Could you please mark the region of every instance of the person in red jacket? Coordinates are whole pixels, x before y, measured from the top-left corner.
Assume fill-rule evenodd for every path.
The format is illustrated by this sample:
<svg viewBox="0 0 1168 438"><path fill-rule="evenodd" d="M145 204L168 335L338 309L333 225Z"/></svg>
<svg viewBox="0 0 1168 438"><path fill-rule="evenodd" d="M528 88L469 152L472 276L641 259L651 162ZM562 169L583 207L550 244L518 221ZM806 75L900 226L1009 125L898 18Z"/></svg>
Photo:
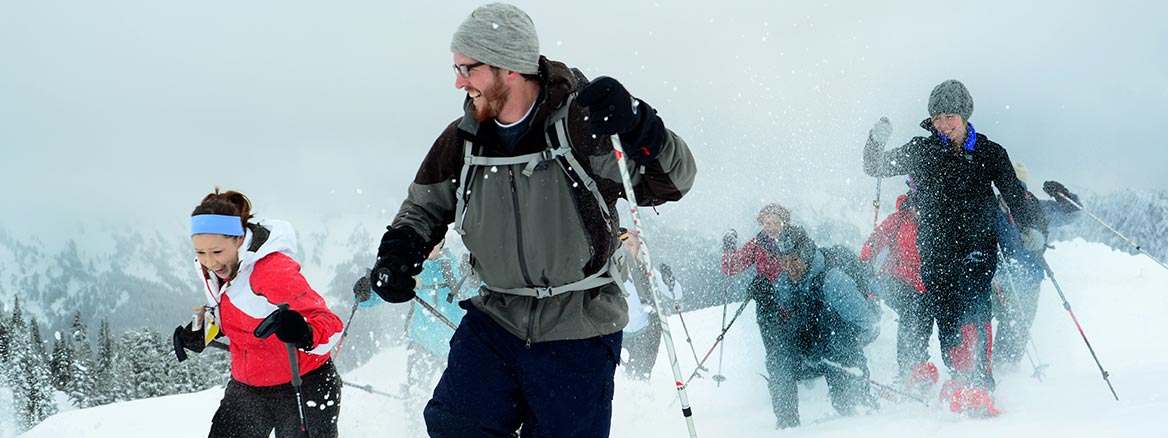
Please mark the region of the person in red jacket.
<svg viewBox="0 0 1168 438"><path fill-rule="evenodd" d="M761 209L757 218L758 223L764 228L755 237L748 241L740 248L736 249L738 236L735 230L729 231L724 237L724 250L722 262L723 273L728 276L734 276L743 272L752 266L756 267L756 282L769 288L783 271L775 250L775 240L790 220L790 211L777 203L771 203ZM751 290L760 289L752 283Z"/></svg>
<svg viewBox="0 0 1168 438"><path fill-rule="evenodd" d="M929 361L928 342L933 330L935 315L927 301L926 290L921 277L921 259L916 242L919 213L913 204L909 194L902 194L896 199L897 210L884 219L864 244L859 258L871 263L877 274L886 303L898 313L897 350L898 380L911 390L924 391L937 382L939 375L936 366Z"/></svg>
<svg viewBox="0 0 1168 438"><path fill-rule="evenodd" d="M191 235L199 276L208 304L201 313L205 316L175 330L174 339L179 361L186 359L184 348L200 353L215 338L222 336L230 341L231 377L220 405L213 418L209 437L268 437L273 429L278 437L336 437L341 381L331 360L331 351L340 340L343 325L339 317L328 309L323 298L314 291L300 272L300 266L292 257L296 244L294 231L288 222L272 220L252 221L251 204L247 197L236 191L220 192L218 188L193 209L191 220ZM286 343L294 344L302 382L299 389L292 387L291 363ZM266 319L273 325L275 337L256 337L256 328ZM289 305L285 311L278 307L282 302ZM301 430L302 422L307 424L308 431Z"/></svg>

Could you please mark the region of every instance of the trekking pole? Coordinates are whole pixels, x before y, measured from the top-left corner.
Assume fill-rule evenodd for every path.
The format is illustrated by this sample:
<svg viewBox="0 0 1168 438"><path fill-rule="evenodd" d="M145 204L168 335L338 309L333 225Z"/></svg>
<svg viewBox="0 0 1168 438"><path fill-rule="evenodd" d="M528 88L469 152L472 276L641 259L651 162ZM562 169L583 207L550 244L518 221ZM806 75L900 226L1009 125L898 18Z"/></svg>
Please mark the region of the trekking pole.
<svg viewBox="0 0 1168 438"><path fill-rule="evenodd" d="M694 358L696 364L698 360L695 348L687 326L684 319L682 309L680 306L680 304L675 302L674 307L676 311L683 328L686 337L686 341L689 345Z"/></svg>
<svg viewBox="0 0 1168 438"><path fill-rule="evenodd" d="M1069 197L1062 193L1055 193L1061 198L1080 210L1115 234L1138 251L1150 258L1158 264L1168 270L1168 265L1151 254L1144 248L1125 236L1114 228L1073 200Z"/></svg>
<svg viewBox="0 0 1168 438"><path fill-rule="evenodd" d="M1097 365L1102 375L1103 379L1107 384L1116 401L1120 400L1119 399L1113 386L1109 380L1109 374L1102 366L1098 358L1073 312L1071 307L1056 279L1053 272L1046 261L1044 256L1039 258L1047 275L1051 280L1063 303L1063 307L1065 308L1072 319Z"/></svg>
<svg viewBox="0 0 1168 438"><path fill-rule="evenodd" d="M878 227L879 221L879 214L881 203L881 193L882 177L878 176L876 178L876 190L875 197L873 201L874 210L873 229L874 231ZM873 127L873 131L870 131L868 141L870 145L877 140L873 138L873 132L881 126L891 129L891 124L887 117L881 117L877 125ZM892 131L887 131L888 135L883 138L884 142L879 144L879 155L882 156L884 152L885 144Z"/></svg>
<svg viewBox="0 0 1168 438"><path fill-rule="evenodd" d="M711 378L716 382L716 386L720 388L720 383L726 380L726 377L722 374L724 353L724 345L719 345L719 359L718 372ZM726 327L726 321L728 302L729 302L724 290L723 299L723 309L721 327L724 331Z"/></svg>
<svg viewBox="0 0 1168 438"><path fill-rule="evenodd" d="M432 305L424 300L415 294L414 301L418 303L429 312L438 319L453 330L457 330L457 325L454 323L447 317L440 312Z"/></svg>
<svg viewBox="0 0 1168 438"><path fill-rule="evenodd" d="M629 174L624 150L618 135L611 135L611 139L614 149L623 184L626 199L629 203L630 213L637 238L641 242L640 255L646 266L653 267L648 249L648 242L637 211L638 206ZM690 437L696 438L697 434L692 415L685 384L681 380L681 374L667 318L661 318L662 335L670 361L671 368L675 379L675 384L682 406L682 413L686 421ZM648 269L649 285L653 297L654 305L658 315L663 315L661 306L662 296L653 277L652 269Z"/></svg>
<svg viewBox="0 0 1168 438"><path fill-rule="evenodd" d="M915 394L900 390L888 385L877 382L866 375L862 369L846 367L842 365L822 358L816 365L822 365L857 378L865 379L867 384L887 393L891 393L906 398L914 400L928 406L930 405L925 399Z"/></svg>
<svg viewBox="0 0 1168 438"><path fill-rule="evenodd" d="M372 394L380 395L392 398L399 400L403 400L405 398L399 395L398 395L377 390L372 387L372 385L361 385L346 381L342 381L343 385L351 387L365 391Z"/></svg>
<svg viewBox="0 0 1168 438"><path fill-rule="evenodd" d="M693 374L685 382L687 385L692 379L698 375L698 370L701 369L705 362L722 341L726 333L736 320L743 312L747 305L752 300L748 297L738 309L728 324L723 328L721 332L717 337L714 343L707 352L703 358L698 364Z"/></svg>
<svg viewBox="0 0 1168 438"><path fill-rule="evenodd" d="M345 323L341 338L334 349L331 353L333 360L337 360L345 339L347 339L347 335L356 312L361 302L356 299L359 296L363 296L368 300L371 290L371 285L367 275L359 278L355 283L353 287L355 299L350 315Z"/></svg>
<svg viewBox="0 0 1168 438"><path fill-rule="evenodd" d="M1027 341L1030 349L1025 350L1027 358L1031 365L1034 371L1031 377L1033 377L1042 382L1044 375L1044 371L1049 365L1042 362L1032 338ZM1030 353L1033 348L1033 355Z"/></svg>
<svg viewBox="0 0 1168 438"><path fill-rule="evenodd" d="M302 434L306 437L309 437L306 418L304 413L301 386L302 384L296 350L296 346L291 342L284 342L288 352L291 375L291 382L294 388L296 397L301 429ZM265 339L275 332L275 317L282 312L289 310L290 306L287 302L278 304L278 310L274 311L256 326L253 335L261 339Z"/></svg>
<svg viewBox="0 0 1168 438"><path fill-rule="evenodd" d="M453 330L457 330L457 325L432 305L425 301L415 294L413 301L419 304L431 314ZM360 278L355 286L355 288L362 285L370 287L371 291L371 285L367 278L362 278L366 281L362 283Z"/></svg>

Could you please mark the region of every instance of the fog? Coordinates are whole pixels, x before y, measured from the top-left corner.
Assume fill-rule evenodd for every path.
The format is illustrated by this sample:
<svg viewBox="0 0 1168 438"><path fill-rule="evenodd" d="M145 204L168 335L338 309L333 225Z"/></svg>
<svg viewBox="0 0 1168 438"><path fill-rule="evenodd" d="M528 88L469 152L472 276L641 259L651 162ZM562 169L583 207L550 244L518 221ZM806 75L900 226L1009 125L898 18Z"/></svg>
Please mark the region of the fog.
<svg viewBox="0 0 1168 438"><path fill-rule="evenodd" d="M763 202L870 208L875 180L862 174L860 154L869 126L884 114L893 119L895 144L924 133L915 125L925 117L928 92L946 78L964 81L975 101L972 123L1030 168L1030 184L1056 178L1075 190L1112 191L1127 188L1168 188L1162 127L1168 98L1168 8L1163 2L1011 1L632 2L603 0L586 2L514 2L533 16L545 56L582 68L589 76L612 75L659 111L666 124L690 142L701 172L687 200L661 209L661 219L714 233L745 222ZM370 229L383 227L396 210L424 154L443 127L461 114L462 91L455 89L449 41L454 29L479 2L293 1L12 1L0 3L0 174L6 197L0 227L53 239L83 222L128 223L179 231L192 207L215 186L247 192L260 215L303 221L350 215L370 216ZM885 182L885 200L904 188L896 181Z"/></svg>

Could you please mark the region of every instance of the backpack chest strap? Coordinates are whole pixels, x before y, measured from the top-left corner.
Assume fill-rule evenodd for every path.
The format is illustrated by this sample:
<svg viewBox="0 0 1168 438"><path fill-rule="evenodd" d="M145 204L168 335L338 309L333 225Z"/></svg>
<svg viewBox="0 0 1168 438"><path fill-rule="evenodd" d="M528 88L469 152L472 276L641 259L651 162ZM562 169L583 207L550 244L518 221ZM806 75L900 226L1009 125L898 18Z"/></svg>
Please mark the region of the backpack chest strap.
<svg viewBox="0 0 1168 438"><path fill-rule="evenodd" d="M617 283L619 287L622 283L615 280L621 276L617 264L622 262L614 253L614 257L609 257L606 265L594 273L580 280L559 286L547 287L497 288L485 285L487 289L494 292L514 295L531 297L539 299L552 297L569 292L589 290L603 286L609 283Z"/></svg>

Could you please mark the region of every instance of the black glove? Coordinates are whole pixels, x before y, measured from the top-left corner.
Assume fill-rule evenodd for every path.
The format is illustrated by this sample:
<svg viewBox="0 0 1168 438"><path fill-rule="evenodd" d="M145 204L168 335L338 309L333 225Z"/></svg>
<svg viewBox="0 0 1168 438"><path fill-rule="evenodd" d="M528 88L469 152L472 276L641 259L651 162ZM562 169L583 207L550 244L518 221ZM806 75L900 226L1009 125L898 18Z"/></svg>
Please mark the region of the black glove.
<svg viewBox="0 0 1168 438"><path fill-rule="evenodd" d="M173 344L176 357L180 363L188 358L185 350L190 350L196 353L201 353L206 347L204 332L202 329L196 331L192 330L192 323L188 323L185 327L181 326L176 327L173 336Z"/></svg>
<svg viewBox="0 0 1168 438"><path fill-rule="evenodd" d="M1067 188L1062 184L1056 181L1046 181L1043 185L1043 191L1053 198L1060 202L1066 202L1067 199L1071 197L1071 194Z"/></svg>
<svg viewBox="0 0 1168 438"><path fill-rule="evenodd" d="M735 250L737 246L737 235L736 231L732 229L724 235L723 242L723 250Z"/></svg>
<svg viewBox="0 0 1168 438"><path fill-rule="evenodd" d="M371 298L372 290L368 272L367 275L360 278L354 283L353 291L356 303L363 303Z"/></svg>
<svg viewBox="0 0 1168 438"><path fill-rule="evenodd" d="M256 337L265 338L274 333L281 342L290 343L301 349L310 349L313 345L313 332L301 313L295 310L289 309L283 303L280 309L273 312L258 325L253 333Z"/></svg>
<svg viewBox="0 0 1168 438"><path fill-rule="evenodd" d="M592 81L579 91L576 99L578 104L589 109L589 120L592 132L597 135L609 135L618 134L628 157L643 166L658 159L665 136L664 124L657 115L655 110L646 103L633 98L623 85L611 77L601 76Z"/></svg>
<svg viewBox="0 0 1168 438"><path fill-rule="evenodd" d="M421 273L423 263L431 248L423 238L407 227L391 228L383 236L378 254L378 258L372 270L371 277L372 289L384 300L391 303L401 303L410 301L414 298L415 281L413 277Z"/></svg>

